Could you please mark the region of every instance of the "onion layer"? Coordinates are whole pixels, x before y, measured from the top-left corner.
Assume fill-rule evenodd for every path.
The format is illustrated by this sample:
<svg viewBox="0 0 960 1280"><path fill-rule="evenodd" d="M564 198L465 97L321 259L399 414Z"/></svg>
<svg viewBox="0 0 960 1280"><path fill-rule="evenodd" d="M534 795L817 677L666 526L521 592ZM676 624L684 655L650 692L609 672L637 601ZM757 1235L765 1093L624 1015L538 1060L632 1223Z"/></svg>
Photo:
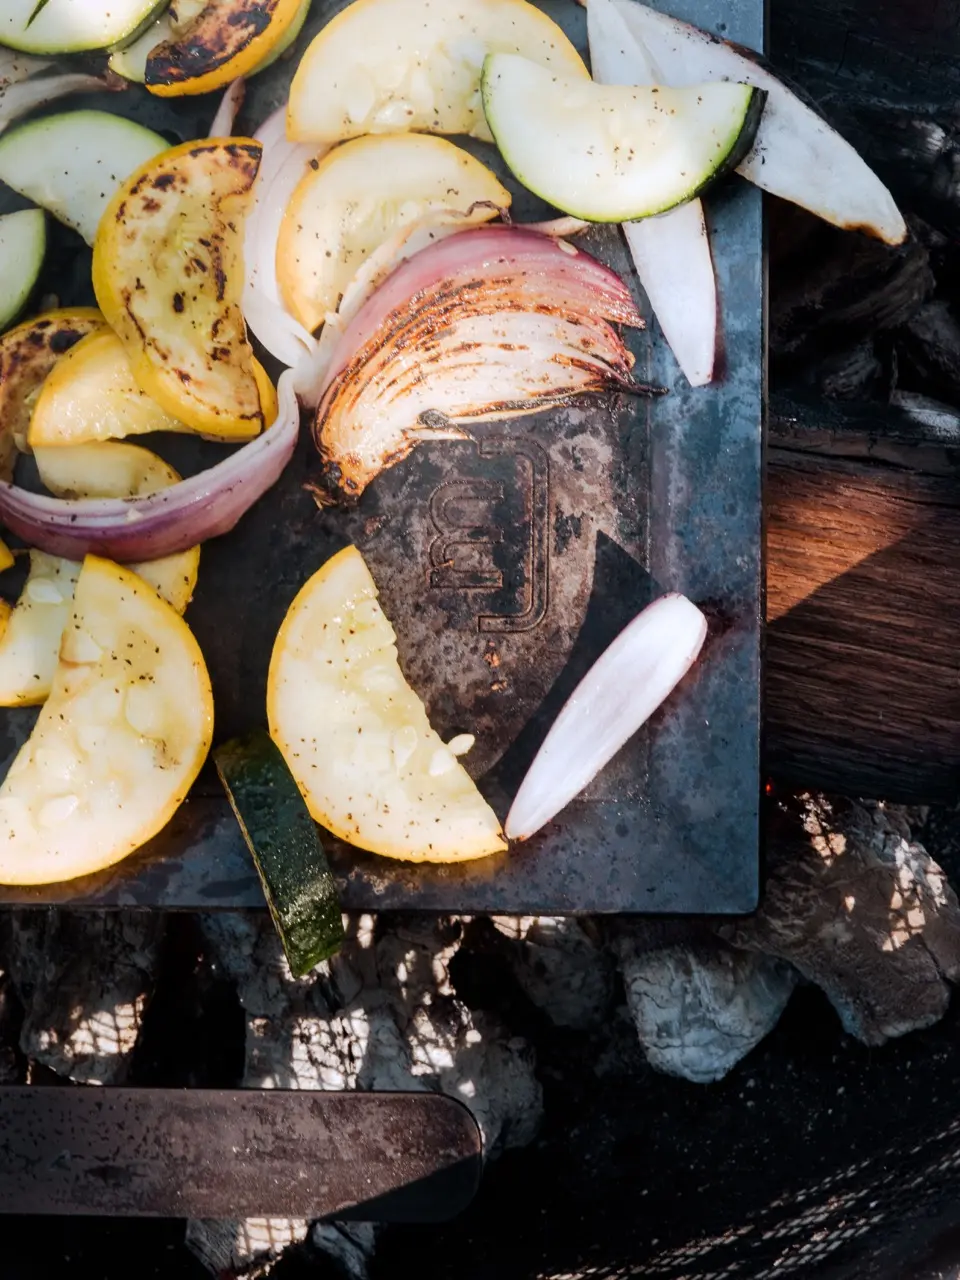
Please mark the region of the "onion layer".
<svg viewBox="0 0 960 1280"><path fill-rule="evenodd" d="M0 522L34 548L78 561L90 552L120 562L151 560L174 554L231 530L253 503L276 482L294 451L298 437L300 412L290 371L280 377L278 388L279 411L276 420L266 431L216 466L163 490L141 498L68 500L32 493L10 483L0 480Z"/></svg>
<svg viewBox="0 0 960 1280"><path fill-rule="evenodd" d="M245 81L241 76L230 83L224 92L211 125L208 136L213 138L233 136L235 121L243 102L245 94Z"/></svg>
<svg viewBox="0 0 960 1280"><path fill-rule="evenodd" d="M508 839L523 840L534 834L582 791L676 687L698 657L707 633L706 617L690 600L680 594L668 594L653 602L628 625L598 659L570 697L548 733L522 783L508 815L504 829Z"/></svg>
<svg viewBox="0 0 960 1280"><path fill-rule="evenodd" d="M626 286L612 271L570 244L536 232L488 224L449 236L404 261L346 324L330 357L313 433L324 463L323 485L344 497L356 497L380 471L402 459L421 439L464 437L460 424L529 414L551 403L617 386L633 392L654 391L630 380L633 359L610 322L642 328L643 321ZM425 426L424 414L440 424Z"/></svg>
<svg viewBox="0 0 960 1280"><path fill-rule="evenodd" d="M4 131L13 121L31 111L69 94L125 88L125 83L81 73L67 73L65 74L4 81L0 80L0 132ZM14 64L10 63L11 74L18 74L13 71Z"/></svg>
<svg viewBox="0 0 960 1280"><path fill-rule="evenodd" d="M307 164L325 149L310 145L289 142L285 137L286 109L286 103L264 121L254 136L263 146L262 160L253 189L253 203L245 221L244 261L245 275L242 308L248 327L270 354L288 367L294 367L313 356L316 350L316 338L286 311L281 302L276 272L276 247L283 215Z"/></svg>

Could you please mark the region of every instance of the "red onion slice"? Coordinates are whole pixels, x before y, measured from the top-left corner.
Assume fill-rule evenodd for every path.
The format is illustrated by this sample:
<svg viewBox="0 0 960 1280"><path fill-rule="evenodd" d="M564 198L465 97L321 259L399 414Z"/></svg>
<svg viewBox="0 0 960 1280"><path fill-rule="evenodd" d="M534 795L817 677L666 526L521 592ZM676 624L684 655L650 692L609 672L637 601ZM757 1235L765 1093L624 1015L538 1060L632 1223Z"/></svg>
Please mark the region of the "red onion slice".
<svg viewBox="0 0 960 1280"><path fill-rule="evenodd" d="M469 220L469 213L440 206L428 206L422 216L396 230L363 261L345 288L336 313L327 317L320 333L314 355L300 364L297 370L297 390L302 402L309 407L316 407L326 383L330 362L343 331L360 309L395 269L404 261L439 240L477 225Z"/></svg>
<svg viewBox="0 0 960 1280"><path fill-rule="evenodd" d="M215 138L232 136L236 117L243 103L245 92L245 81L241 76L230 83L224 93L211 125L208 137Z"/></svg>
<svg viewBox="0 0 960 1280"><path fill-rule="evenodd" d="M520 227L484 224L446 238L402 262L347 325L330 359L328 386L359 349L378 337L381 327L391 319L408 314L412 299L442 282L445 292L495 278L514 277L518 280L518 299L530 308L552 302L561 313L580 309L616 323L643 328L643 321L626 286L615 273L575 246Z"/></svg>
<svg viewBox="0 0 960 1280"><path fill-rule="evenodd" d="M664 701L697 659L707 634L707 619L687 597L670 593L653 602L628 625L598 659L563 707L525 776L508 815L504 830L509 840L523 840L532 836L578 795Z"/></svg>
<svg viewBox="0 0 960 1280"><path fill-rule="evenodd" d="M0 522L34 548L77 561L90 552L121 562L152 560L177 553L231 530L243 514L277 481L294 451L299 433L300 411L290 371L282 374L278 386L279 413L275 421L265 432L210 469L143 498L66 500L33 493L0 480Z"/></svg>
<svg viewBox="0 0 960 1280"><path fill-rule="evenodd" d="M329 355L313 434L324 463L317 500L355 499L380 472L402 460L422 439L463 438L462 424L531 413L547 405L617 386L635 393L659 390L635 383L630 376L633 359L612 324L644 325L627 287L613 272L569 243L518 228L485 224L442 239L402 262L346 324Z"/></svg>

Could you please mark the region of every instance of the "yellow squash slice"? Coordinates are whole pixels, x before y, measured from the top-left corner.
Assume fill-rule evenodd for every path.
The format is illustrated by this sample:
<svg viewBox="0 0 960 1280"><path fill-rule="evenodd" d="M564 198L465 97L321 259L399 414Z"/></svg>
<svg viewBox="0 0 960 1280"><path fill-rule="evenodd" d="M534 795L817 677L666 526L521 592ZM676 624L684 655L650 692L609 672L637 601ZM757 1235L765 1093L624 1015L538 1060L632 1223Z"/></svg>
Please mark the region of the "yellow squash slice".
<svg viewBox="0 0 960 1280"><path fill-rule="evenodd" d="M0 423L4 424L0 437L0 473L9 474L15 459L15 448L25 449L31 415L42 384L62 355L86 336L108 328L102 314L94 308L52 309L19 325L0 337Z"/></svg>
<svg viewBox="0 0 960 1280"><path fill-rule="evenodd" d="M376 586L359 551L350 546L330 559L302 588L287 613L275 643L268 675L267 709L270 732L281 751L315 820L342 839L379 855L412 861L457 862L491 855L507 848L496 817L457 758L431 727L423 705L400 671L394 633L378 602Z"/></svg>
<svg viewBox="0 0 960 1280"><path fill-rule="evenodd" d="M127 569L91 555L83 563L50 695L30 736L15 759L0 789L0 884L39 884L63 881L90 874L116 863L154 836L173 816L204 762L212 740L213 708L210 681L201 651L187 625L147 584Z"/></svg>
<svg viewBox="0 0 960 1280"><path fill-rule="evenodd" d="M467 134L490 141L479 90L483 60L488 52L518 53L566 77L590 78L585 66L565 34L550 18L525 0L355 0L316 35L301 60L290 89L287 136L295 140L331 143L365 134L413 130L452 134Z"/></svg>
<svg viewBox="0 0 960 1280"><path fill-rule="evenodd" d="M212 0L176 37L154 47L146 58L145 81L147 88L158 97L202 94L225 86L238 77L250 75L294 37L307 14L301 0Z"/></svg>
<svg viewBox="0 0 960 1280"><path fill-rule="evenodd" d="M0 573L11 567L15 562L14 556L10 549L4 541L0 538Z"/></svg>
<svg viewBox="0 0 960 1280"><path fill-rule="evenodd" d="M68 621L80 564L33 549L30 553L30 573L0 641L0 706L31 705L43 702L50 693L64 629ZM43 483L57 497L129 497L145 495L178 482L179 474L155 454L138 446L119 442L36 450L36 461ZM191 600L197 579L200 549L195 547L174 556L129 566L178 612L182 614Z"/></svg>
<svg viewBox="0 0 960 1280"><path fill-rule="evenodd" d="M39 390L29 426L28 441L30 448L71 446L159 431L192 432L192 428L164 411L157 402L141 390L133 375L126 349L113 330L103 330L81 340L60 359ZM262 366L255 361L255 375L264 392L260 399L268 406L267 423L271 423L276 412L272 409L273 389ZM256 434L256 424L250 423L250 435Z"/></svg>
<svg viewBox="0 0 960 1280"><path fill-rule="evenodd" d="M19 597L10 614L0 642L0 706L29 706L44 702L49 695L57 665L61 639L69 618L80 564L36 550L31 550L29 574Z"/></svg>
<svg viewBox="0 0 960 1280"><path fill-rule="evenodd" d="M440 137L409 133L358 138L332 150L315 168L309 165L286 209L277 244L277 277L286 307L308 330L315 331L336 308L343 293L362 263L392 234L425 215L433 205L465 212L478 202L482 203L468 221L484 221L496 217L498 208L510 207L511 196L489 169L460 147Z"/></svg>
<svg viewBox="0 0 960 1280"><path fill-rule="evenodd" d="M79 342L63 356L49 374L39 392L29 426L28 443L31 448L72 445L158 431L184 432L191 429L164 411L152 398L142 391L134 378L125 347L114 332L107 330L92 334Z"/></svg>
<svg viewBox="0 0 960 1280"><path fill-rule="evenodd" d="M101 220L93 255L93 284L102 313L125 344L136 381L166 412L201 433L226 439L245 439L258 432L276 411L275 396L266 404L240 307L243 279L243 223L261 156L261 144L248 138L187 142L159 155L138 170L116 194Z"/></svg>

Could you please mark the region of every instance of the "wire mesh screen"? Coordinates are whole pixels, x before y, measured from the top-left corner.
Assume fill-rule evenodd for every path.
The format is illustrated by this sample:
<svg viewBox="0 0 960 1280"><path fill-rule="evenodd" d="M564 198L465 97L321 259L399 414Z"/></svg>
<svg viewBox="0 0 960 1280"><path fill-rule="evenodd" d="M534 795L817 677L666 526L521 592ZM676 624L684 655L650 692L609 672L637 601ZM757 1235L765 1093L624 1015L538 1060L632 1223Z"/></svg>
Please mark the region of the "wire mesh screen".
<svg viewBox="0 0 960 1280"><path fill-rule="evenodd" d="M541 1270L536 1280L716 1280L777 1280L788 1276L846 1278L880 1276L927 1280L921 1254L929 1252L938 1220L953 1209L960 1220L960 1118L924 1138L888 1148L875 1157L857 1161L791 1195L779 1196L749 1215L748 1220L711 1235L704 1235L640 1263L625 1255L563 1271ZM960 1274L960 1248L948 1272L939 1266L932 1274L952 1278Z"/></svg>

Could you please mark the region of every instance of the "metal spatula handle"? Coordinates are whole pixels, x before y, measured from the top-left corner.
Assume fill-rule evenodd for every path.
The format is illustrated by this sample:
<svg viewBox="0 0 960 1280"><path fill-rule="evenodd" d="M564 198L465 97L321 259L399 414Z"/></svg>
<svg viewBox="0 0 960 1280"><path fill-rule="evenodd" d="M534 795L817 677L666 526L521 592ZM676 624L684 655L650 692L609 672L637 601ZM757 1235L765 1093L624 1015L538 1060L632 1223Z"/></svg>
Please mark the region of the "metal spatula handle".
<svg viewBox="0 0 960 1280"><path fill-rule="evenodd" d="M340 1093L333 1092L0 1086L0 1213L217 1218L346 1216L367 1221L439 1222L457 1214L472 1198L480 1176L481 1138L472 1114L457 1101L432 1093Z"/></svg>

